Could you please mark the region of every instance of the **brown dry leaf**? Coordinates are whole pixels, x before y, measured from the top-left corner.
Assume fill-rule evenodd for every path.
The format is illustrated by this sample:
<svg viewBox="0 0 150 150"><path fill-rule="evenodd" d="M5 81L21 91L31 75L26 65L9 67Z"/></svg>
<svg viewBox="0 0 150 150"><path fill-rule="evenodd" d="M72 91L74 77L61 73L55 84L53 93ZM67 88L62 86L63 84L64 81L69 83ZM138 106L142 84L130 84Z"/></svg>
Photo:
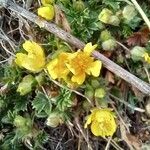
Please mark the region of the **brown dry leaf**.
<svg viewBox="0 0 150 150"><path fill-rule="evenodd" d="M65 16L65 15L61 9L60 9L58 5L56 5L54 6L55 10L55 23L62 26L62 28L66 31L70 33L71 31L71 29L68 21Z"/></svg>
<svg viewBox="0 0 150 150"><path fill-rule="evenodd" d="M135 95L138 99L139 101L143 101L143 99L145 95L136 88L137 87L132 86L132 89Z"/></svg>
<svg viewBox="0 0 150 150"><path fill-rule="evenodd" d="M48 96L52 98L55 97L59 95L59 92L57 88L48 86L49 85L45 85L44 88Z"/></svg>
<svg viewBox="0 0 150 150"><path fill-rule="evenodd" d="M1 87L0 88L0 95L6 94L8 91L8 84L6 84Z"/></svg>
<svg viewBox="0 0 150 150"><path fill-rule="evenodd" d="M105 77L106 80L110 83L114 84L115 83L114 74L109 71L107 71Z"/></svg>
<svg viewBox="0 0 150 150"><path fill-rule="evenodd" d="M141 143L137 137L133 135L129 134L131 133L126 133L126 135L131 144L132 145L133 145L136 150L141 150Z"/></svg>
<svg viewBox="0 0 150 150"><path fill-rule="evenodd" d="M129 146L130 150L135 150L133 149L137 150L141 150L141 143L138 138L133 135L132 135L126 131L126 130L123 124L121 122L120 124L120 128L122 141L123 139L127 144Z"/></svg>
<svg viewBox="0 0 150 150"><path fill-rule="evenodd" d="M148 42L149 38L149 34L150 32L148 28L144 28L142 29L138 32L133 33L127 40L127 44L130 46L136 46L137 45L142 46L146 44Z"/></svg>

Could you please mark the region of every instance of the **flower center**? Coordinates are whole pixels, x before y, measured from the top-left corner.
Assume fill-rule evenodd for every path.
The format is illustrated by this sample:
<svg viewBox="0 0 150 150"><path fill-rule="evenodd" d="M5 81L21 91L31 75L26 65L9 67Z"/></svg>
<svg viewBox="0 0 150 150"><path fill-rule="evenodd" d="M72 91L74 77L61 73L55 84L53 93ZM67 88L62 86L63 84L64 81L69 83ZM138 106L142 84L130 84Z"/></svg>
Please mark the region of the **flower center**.
<svg viewBox="0 0 150 150"><path fill-rule="evenodd" d="M83 52L79 52L79 54L74 58L72 62L74 67L75 67L75 69L78 73L85 72L88 67L89 67L93 60L93 58L88 55L87 54Z"/></svg>

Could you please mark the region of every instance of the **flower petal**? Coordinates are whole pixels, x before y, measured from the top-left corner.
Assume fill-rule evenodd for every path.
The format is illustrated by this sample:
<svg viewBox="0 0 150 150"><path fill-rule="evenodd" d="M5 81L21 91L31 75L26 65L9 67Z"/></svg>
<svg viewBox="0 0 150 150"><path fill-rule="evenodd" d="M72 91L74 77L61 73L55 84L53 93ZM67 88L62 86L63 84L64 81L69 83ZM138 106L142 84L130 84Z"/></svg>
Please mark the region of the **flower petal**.
<svg viewBox="0 0 150 150"><path fill-rule="evenodd" d="M16 56L15 62L18 66L22 67L25 61L26 61L27 55L22 53L17 53Z"/></svg>
<svg viewBox="0 0 150 150"><path fill-rule="evenodd" d="M71 79L72 81L73 82L77 82L80 86L85 80L85 73L81 73L83 74L73 75Z"/></svg>
<svg viewBox="0 0 150 150"><path fill-rule="evenodd" d="M67 68L74 74L76 74L76 72L75 68L71 67L73 66L69 64L66 64Z"/></svg>
<svg viewBox="0 0 150 150"><path fill-rule="evenodd" d="M91 124L92 115L91 115L87 116L86 124L85 122L84 128L87 128L88 125Z"/></svg>
<svg viewBox="0 0 150 150"><path fill-rule="evenodd" d="M55 14L54 9L54 7L53 6L49 4L50 5L38 8L38 15L42 17L47 20L52 20L53 19Z"/></svg>
<svg viewBox="0 0 150 150"><path fill-rule="evenodd" d="M50 75L53 79L56 79L58 77L57 74L54 69L58 62L58 59L53 59L55 60L50 61L47 66L47 69Z"/></svg>
<svg viewBox="0 0 150 150"><path fill-rule="evenodd" d="M148 53L145 53L143 56L146 62L149 63L150 63L150 57Z"/></svg>
<svg viewBox="0 0 150 150"><path fill-rule="evenodd" d="M96 136L102 136L102 130L100 130L100 125L97 121L93 121L91 125L91 132Z"/></svg>
<svg viewBox="0 0 150 150"><path fill-rule="evenodd" d="M83 51L89 54L90 56L91 54L95 49L97 46L97 44L96 44L92 46L92 45L91 41L89 44L88 42L85 46Z"/></svg>
<svg viewBox="0 0 150 150"><path fill-rule="evenodd" d="M21 53L17 53L16 56L15 62L21 67L23 67L33 72L38 72L42 70L44 68L45 64L45 56L44 51L41 46L36 43L32 41L28 41L30 40L24 42L23 47L28 54Z"/></svg>
<svg viewBox="0 0 150 150"><path fill-rule="evenodd" d="M33 52L31 51L35 48L34 47L31 41L27 40L27 42L26 40L24 44L23 42L23 48L28 52Z"/></svg>
<svg viewBox="0 0 150 150"><path fill-rule="evenodd" d="M90 67L89 69L88 67L87 74L90 70L91 74L95 77L98 77L99 76L102 65L102 62L98 60L96 61L94 61ZM89 70L89 71L88 72L88 70Z"/></svg>

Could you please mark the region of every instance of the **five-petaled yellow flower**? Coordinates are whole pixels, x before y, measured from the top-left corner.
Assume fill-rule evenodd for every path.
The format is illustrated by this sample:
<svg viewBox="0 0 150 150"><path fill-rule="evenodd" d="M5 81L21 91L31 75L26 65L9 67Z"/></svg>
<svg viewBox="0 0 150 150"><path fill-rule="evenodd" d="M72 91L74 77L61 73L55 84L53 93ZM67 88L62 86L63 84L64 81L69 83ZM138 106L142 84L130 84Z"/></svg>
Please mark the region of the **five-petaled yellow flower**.
<svg viewBox="0 0 150 150"><path fill-rule="evenodd" d="M43 6L39 8L38 9L38 15L49 21L50 20L52 20L53 19L55 14L54 7L52 5L48 4L47 6Z"/></svg>
<svg viewBox="0 0 150 150"><path fill-rule="evenodd" d="M44 51L41 46L36 43L32 41L25 41L25 43L23 45L24 50L28 53L27 54L25 53L18 53L16 54L16 58L15 60L16 64L30 71L34 72L38 72L42 70L44 68L45 64L45 56Z"/></svg>
<svg viewBox="0 0 150 150"><path fill-rule="evenodd" d="M87 128L88 125L91 124L91 131L95 136L99 136L103 137L108 136L112 136L116 130L117 126L114 118L115 117L113 113L110 109L104 109L94 108L94 109L90 111L92 112L87 118L87 120L85 124L84 128Z"/></svg>
<svg viewBox="0 0 150 150"><path fill-rule="evenodd" d="M54 79L59 79L63 78L61 79L66 79L69 72L69 70L66 65L66 64L68 60L68 58L70 54L68 53L62 52L64 53L59 54L59 56L53 60L48 63L47 68L47 69L49 73L53 80Z"/></svg>
<svg viewBox="0 0 150 150"><path fill-rule="evenodd" d="M148 63L150 63L150 57L148 53L144 53L143 58L144 56L145 61Z"/></svg>
<svg viewBox="0 0 150 150"><path fill-rule="evenodd" d="M83 50L84 51L79 50L71 55L69 58L69 62L67 64L68 69L72 72L73 75L71 79L72 81L73 82L74 82L80 85L85 81L86 75L86 74L91 75L95 76L93 77L98 77L100 73L100 70L102 65L101 61L97 60L98 61L94 61L94 57L90 56L92 52L97 46L98 45L93 45L93 47L91 43L87 43Z"/></svg>

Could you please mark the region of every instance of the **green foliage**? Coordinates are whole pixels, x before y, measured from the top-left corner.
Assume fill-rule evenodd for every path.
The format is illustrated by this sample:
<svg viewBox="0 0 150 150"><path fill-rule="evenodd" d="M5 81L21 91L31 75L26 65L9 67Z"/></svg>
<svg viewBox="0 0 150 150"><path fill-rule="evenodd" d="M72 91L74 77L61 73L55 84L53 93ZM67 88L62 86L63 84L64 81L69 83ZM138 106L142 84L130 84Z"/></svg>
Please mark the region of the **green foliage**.
<svg viewBox="0 0 150 150"><path fill-rule="evenodd" d="M73 103L73 99L72 94L69 90L63 89L61 89L60 94L56 99L57 99L56 102L57 109L60 111L65 112L65 110L66 110L71 107Z"/></svg>
<svg viewBox="0 0 150 150"><path fill-rule="evenodd" d="M119 6L120 2L117 0L103 0L103 3L107 6L113 8L115 10L119 9L120 8L120 4Z"/></svg>
<svg viewBox="0 0 150 150"><path fill-rule="evenodd" d="M44 117L51 113L52 108L52 104L50 98L48 97L43 93L39 91L38 91L36 95L36 96L32 102L33 109L35 109L35 112L38 117Z"/></svg>
<svg viewBox="0 0 150 150"><path fill-rule="evenodd" d="M12 83L18 81L19 81L20 78L22 73L17 66L11 65L3 65L0 69L0 81L3 82L8 83Z"/></svg>
<svg viewBox="0 0 150 150"><path fill-rule="evenodd" d="M98 20L99 11L93 11L88 8L87 8L84 10L80 12L81 11L77 11L71 8L73 7L71 6L66 8L64 7L61 8L64 10L64 11L71 26L72 32L74 35L78 37L82 40L86 42L90 40L95 32L97 31L97 33L99 29L103 28L103 26Z"/></svg>
<svg viewBox="0 0 150 150"><path fill-rule="evenodd" d="M29 98L26 96L20 96L16 99L15 104L16 102L14 109L16 112L23 111L27 111L27 105L29 102Z"/></svg>

